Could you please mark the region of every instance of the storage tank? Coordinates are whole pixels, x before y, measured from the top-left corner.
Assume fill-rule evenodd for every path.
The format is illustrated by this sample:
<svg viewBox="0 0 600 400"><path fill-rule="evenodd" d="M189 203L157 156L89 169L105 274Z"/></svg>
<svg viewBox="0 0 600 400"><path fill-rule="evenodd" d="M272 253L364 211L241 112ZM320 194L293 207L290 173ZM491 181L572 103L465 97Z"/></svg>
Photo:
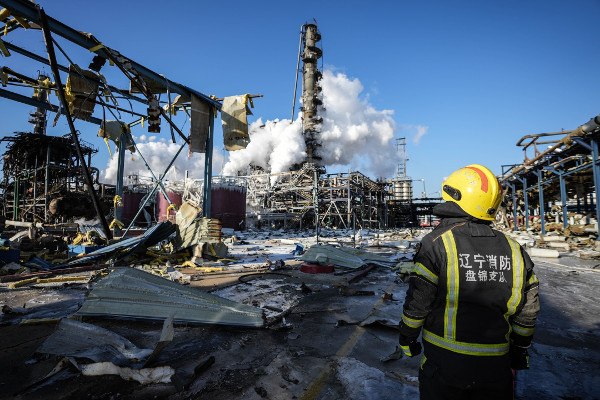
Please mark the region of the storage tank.
<svg viewBox="0 0 600 400"><path fill-rule="evenodd" d="M162 222L167 220L167 211L169 206L170 206L169 202L165 199L163 194L159 190L157 193L157 199L156 214L158 222ZM175 214L182 204L183 193L167 189L166 192L169 197L171 201L177 208L169 210L169 215L168 220L174 223L176 222L175 218Z"/></svg>
<svg viewBox="0 0 600 400"><path fill-rule="evenodd" d="M211 218L220 219L223 228L231 228L237 230L241 230L245 229L246 219L246 197L247 191L245 183L235 179L213 179L211 190Z"/></svg>
<svg viewBox="0 0 600 400"><path fill-rule="evenodd" d="M123 192L123 204L121 212L121 216L120 220L125 226L129 226L139 209L141 204L142 200L146 194L142 192ZM139 215L137 221L135 225L146 225L146 220L143 213Z"/></svg>

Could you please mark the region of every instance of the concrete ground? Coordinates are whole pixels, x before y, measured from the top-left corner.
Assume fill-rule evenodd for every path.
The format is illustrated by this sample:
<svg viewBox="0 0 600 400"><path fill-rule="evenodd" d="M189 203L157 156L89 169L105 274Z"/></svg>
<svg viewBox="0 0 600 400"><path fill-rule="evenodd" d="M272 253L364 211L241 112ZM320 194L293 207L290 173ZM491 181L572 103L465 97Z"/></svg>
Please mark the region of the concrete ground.
<svg viewBox="0 0 600 400"><path fill-rule="evenodd" d="M385 325L399 322L406 285L390 268L378 267L350 284L346 282L353 274L306 274L299 271L298 261L288 260L285 269L277 271L260 270L207 276L199 280L193 278L191 284L220 296L264 308L273 325L265 329L183 324L175 324L175 337L152 365L169 365L177 371L172 383L143 385L114 376L85 377L73 368L66 368L46 380L42 380L56 365L60 358L37 355L36 350L55 329L57 324L19 325L21 318L66 317L76 311L84 300L87 290L85 284L74 284L7 289L5 284L0 287L0 301L13 309L14 314L4 314L0 324L0 397L9 399L147 399L418 399L418 358L381 361L395 350L398 334L395 328ZM534 259L541 284L540 296L542 307L531 353L531 370L519 372L517 394L519 399L600 399L600 302L596 299L600 284L600 261L587 261L564 254L558 259ZM158 340L162 326L159 322L93 318L85 321L117 333L142 348L152 348ZM270 259L284 259L289 252L274 247ZM399 260L403 255L399 250L378 249ZM369 317L376 323L359 326ZM363 291L354 296L343 295L356 290ZM28 314L18 315L24 306Z"/></svg>

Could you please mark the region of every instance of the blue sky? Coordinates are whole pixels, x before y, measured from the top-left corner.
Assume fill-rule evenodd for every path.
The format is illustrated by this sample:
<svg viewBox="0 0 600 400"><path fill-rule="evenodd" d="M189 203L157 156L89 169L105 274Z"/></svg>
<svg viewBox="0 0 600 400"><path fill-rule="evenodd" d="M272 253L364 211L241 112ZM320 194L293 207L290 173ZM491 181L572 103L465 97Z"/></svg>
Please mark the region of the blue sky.
<svg viewBox="0 0 600 400"><path fill-rule="evenodd" d="M38 0L48 15L76 29L92 33L102 42L141 64L176 81L204 93L221 97L244 93L263 94L264 98L256 100L252 120L260 117L263 121L291 117L300 25L315 18L321 31L325 68L359 80L364 88L360 98L377 110L392 110L397 129L396 137L406 136L408 158L407 173L414 179L424 179L427 193L433 195L440 189L442 178L456 169L471 163L483 163L499 175L502 165L522 163L523 151L515 144L524 135L575 128L600 112L600 102L595 90L600 52L594 18L600 11L599 1L358 1L255 1L205 2L111 1L94 2ZM31 107L0 98L3 135L31 130L27 120ZM96 137L97 127L86 122L76 122L82 138L99 149L92 163L101 170L105 167L109 156L104 143ZM2 39L44 55L44 45L41 33L19 30ZM48 67L14 56L9 58L0 57L0 64L32 77L41 69L50 74ZM58 39L80 65L87 66L92 56ZM64 117L49 134L68 133ZM217 123L215 151L223 153L221 132ZM357 165L333 166L328 172L362 169ZM417 142L418 125L427 131ZM168 139L170 135L164 124L160 136ZM390 160L390 178L395 172L395 160ZM417 182L414 191L420 194L423 184ZM104 67L109 82L114 72Z"/></svg>

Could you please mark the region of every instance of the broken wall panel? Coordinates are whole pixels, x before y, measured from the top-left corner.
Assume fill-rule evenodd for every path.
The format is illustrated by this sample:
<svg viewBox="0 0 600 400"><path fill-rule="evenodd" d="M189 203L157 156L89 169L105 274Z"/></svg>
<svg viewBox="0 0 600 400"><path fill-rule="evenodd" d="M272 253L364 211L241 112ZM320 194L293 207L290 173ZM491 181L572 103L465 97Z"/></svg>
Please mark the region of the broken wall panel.
<svg viewBox="0 0 600 400"><path fill-rule="evenodd" d="M191 110L190 152L206 153L206 146L209 133L212 108L209 104L203 101L192 93Z"/></svg>
<svg viewBox="0 0 600 400"><path fill-rule="evenodd" d="M227 151L233 151L246 148L249 142L247 115L251 113L247 105L248 98L245 94L244 96L233 96L224 98L221 111L223 131L224 140L224 144Z"/></svg>
<svg viewBox="0 0 600 400"><path fill-rule="evenodd" d="M253 327L263 327L265 323L263 311L257 308L218 297L165 279L133 268L117 268L106 277L97 283L85 302L76 315L87 316L102 316L162 320L172 316L175 322L180 322L244 326Z"/></svg>
<svg viewBox="0 0 600 400"><path fill-rule="evenodd" d="M94 251L84 256L60 265L55 266L52 268L59 268L96 262L101 259L112 258L119 261L138 251L143 250L169 238L176 230L176 226L166 221L153 226L147 230L141 235L123 240L117 242Z"/></svg>
<svg viewBox="0 0 600 400"><path fill-rule="evenodd" d="M93 114L96 102L96 97L98 93L99 79L94 72L86 70L81 70L76 64L69 66L69 73L65 87L65 92L71 114L76 118L83 120L88 120Z"/></svg>

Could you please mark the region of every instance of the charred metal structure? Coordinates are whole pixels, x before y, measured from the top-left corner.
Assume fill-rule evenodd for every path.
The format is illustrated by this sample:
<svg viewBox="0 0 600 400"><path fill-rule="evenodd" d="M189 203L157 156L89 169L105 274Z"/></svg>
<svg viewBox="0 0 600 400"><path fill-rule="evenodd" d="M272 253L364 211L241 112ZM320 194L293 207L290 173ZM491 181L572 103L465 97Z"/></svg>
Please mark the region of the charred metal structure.
<svg viewBox="0 0 600 400"><path fill-rule="evenodd" d="M3 172L4 177L0 187L3 193L3 215L17 221L31 221L36 220L46 223L62 222L75 216L92 220L96 213L90 199L86 194L84 173L74 145L69 137L56 137L33 133L20 133L15 136L2 138L0 142L8 142L8 149L4 156ZM92 154L98 151L91 146L83 144L81 149L89 164ZM95 168L89 168L93 178L93 184L99 187L98 180L99 171Z"/></svg>
<svg viewBox="0 0 600 400"><path fill-rule="evenodd" d="M571 224L570 217L573 213L585 214L588 223L593 217L597 221L600 210L599 198L600 194L600 156L599 152L600 130L600 114L574 130L530 135L526 135L519 140L517 145L523 147L525 162L519 165L504 165L500 180L507 193L505 197L506 215L515 230L529 228L534 217L538 217L541 225L541 232L546 234L546 225L550 222L560 221L564 230ZM535 153L531 159L527 156L527 149L532 149ZM542 146L546 148L539 151L538 146Z"/></svg>

